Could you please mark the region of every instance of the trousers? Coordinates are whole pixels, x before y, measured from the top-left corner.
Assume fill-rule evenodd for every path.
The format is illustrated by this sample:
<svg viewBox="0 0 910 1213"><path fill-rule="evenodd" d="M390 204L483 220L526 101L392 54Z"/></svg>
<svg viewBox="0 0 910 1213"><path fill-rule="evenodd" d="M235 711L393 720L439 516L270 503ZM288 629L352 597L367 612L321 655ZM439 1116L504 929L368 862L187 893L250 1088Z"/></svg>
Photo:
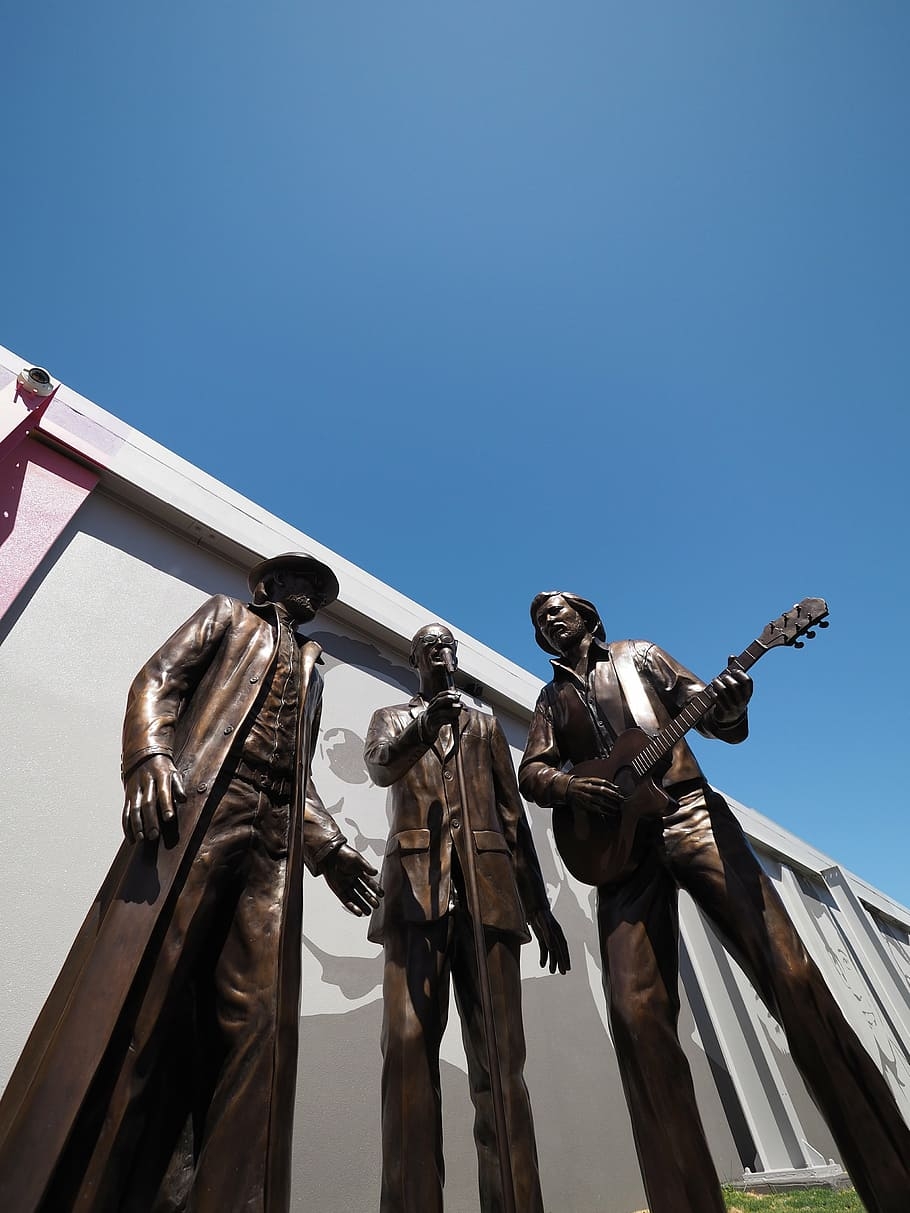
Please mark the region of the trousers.
<svg viewBox="0 0 910 1213"><path fill-rule="evenodd" d="M808 955L774 887L760 865L729 806L718 794L699 788L682 797L675 812L644 827L653 833L644 860L627 880L598 889L598 923L604 982L616 1051L651 1213L723 1213L724 1204L695 1101L693 1082L678 1036L678 888L685 888L706 915L786 1033L794 1061L841 1151L842 1159L869 1213L905 1213L910 1207L910 1134L885 1080L844 1017L817 968Z"/></svg>
<svg viewBox="0 0 910 1213"><path fill-rule="evenodd" d="M70 1178L64 1165L47 1207L87 1213L267 1213L289 1207L289 1174L269 1156L290 1149L276 1144L274 1133L291 1133L293 1082L288 1107L274 1106L278 1006L282 932L291 931L300 939L300 923L288 923L284 912L291 810L291 782L241 768L221 796L174 904L162 938L143 977L141 995L128 1014L129 1037L118 1051L118 1067L86 1165L72 1196L66 1193ZM296 1056L281 1056L280 1065L295 1067Z"/></svg>
<svg viewBox="0 0 910 1213"><path fill-rule="evenodd" d="M458 907L439 920L424 925L386 926L383 995L381 1106L383 1158L380 1213L442 1213L444 1175L439 1050L448 1015L450 979L454 988L467 1060L470 1090L474 1111L481 1213L500 1213L503 1207L492 1098L471 919ZM543 1213L535 1137L529 1096L523 1075L526 1051L521 1011L520 942L516 937L487 929L485 938L517 1210L523 1213Z"/></svg>

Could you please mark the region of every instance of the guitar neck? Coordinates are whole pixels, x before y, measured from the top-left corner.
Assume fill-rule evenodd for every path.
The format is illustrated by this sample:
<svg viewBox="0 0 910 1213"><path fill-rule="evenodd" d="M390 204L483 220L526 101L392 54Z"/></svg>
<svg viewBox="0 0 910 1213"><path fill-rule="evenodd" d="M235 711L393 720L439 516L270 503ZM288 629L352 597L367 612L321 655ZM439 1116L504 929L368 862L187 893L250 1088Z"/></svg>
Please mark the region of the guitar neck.
<svg viewBox="0 0 910 1213"><path fill-rule="evenodd" d="M639 778L644 778L651 774L672 749L675 744L711 710L716 698L715 693L709 685L696 695L674 719L671 723L658 732L636 757L632 765ZM756 640L729 664L736 664L744 671L749 670L767 650Z"/></svg>

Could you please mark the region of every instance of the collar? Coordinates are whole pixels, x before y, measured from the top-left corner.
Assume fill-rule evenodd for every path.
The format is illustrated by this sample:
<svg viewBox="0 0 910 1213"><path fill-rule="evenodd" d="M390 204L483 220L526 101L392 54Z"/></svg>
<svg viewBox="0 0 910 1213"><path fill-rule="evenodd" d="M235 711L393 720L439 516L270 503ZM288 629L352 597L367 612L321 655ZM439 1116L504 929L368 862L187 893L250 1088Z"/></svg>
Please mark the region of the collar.
<svg viewBox="0 0 910 1213"><path fill-rule="evenodd" d="M298 624L293 620L288 612L278 604L268 602L260 604L251 602L247 604L250 610L272 622L276 622L279 626L286 625L301 647L306 644L316 645L319 651L316 660L316 664L325 664L322 655L322 645L297 630Z"/></svg>
<svg viewBox="0 0 910 1213"><path fill-rule="evenodd" d="M287 628L299 641L303 642L306 638L301 634L297 632L298 622L293 618L288 610L281 604L275 603L274 606L279 625Z"/></svg>
<svg viewBox="0 0 910 1213"><path fill-rule="evenodd" d="M430 700L423 696L422 692L418 691L409 701L408 704L409 708L413 711L425 710Z"/></svg>
<svg viewBox="0 0 910 1213"><path fill-rule="evenodd" d="M588 651L588 670L590 671L592 665L599 662L612 660L608 642L601 640L594 636ZM554 674L566 676L580 685L583 684L583 680L573 668L564 663L559 657L551 659L550 663L554 670Z"/></svg>

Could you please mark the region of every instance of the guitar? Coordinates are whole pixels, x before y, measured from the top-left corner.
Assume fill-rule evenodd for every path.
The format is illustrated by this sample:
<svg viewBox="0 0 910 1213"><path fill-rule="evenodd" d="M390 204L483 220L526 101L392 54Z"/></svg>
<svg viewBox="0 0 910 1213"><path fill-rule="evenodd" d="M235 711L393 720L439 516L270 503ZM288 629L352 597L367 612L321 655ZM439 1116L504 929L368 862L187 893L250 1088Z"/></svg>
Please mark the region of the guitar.
<svg viewBox="0 0 910 1213"><path fill-rule="evenodd" d="M636 727L621 732L608 756L574 765L571 774L606 779L618 787L625 800L619 809L602 813L562 806L553 807L553 822L556 845L568 870L580 881L595 886L617 880L629 861L639 820L663 816L675 803L651 777L668 768L673 746L708 713L717 697L709 684L696 695L669 724L653 736ZM828 605L822 598L804 599L767 626L758 638L728 664L747 672L768 650L784 646L803 648L801 637L814 638L813 627L827 628Z"/></svg>

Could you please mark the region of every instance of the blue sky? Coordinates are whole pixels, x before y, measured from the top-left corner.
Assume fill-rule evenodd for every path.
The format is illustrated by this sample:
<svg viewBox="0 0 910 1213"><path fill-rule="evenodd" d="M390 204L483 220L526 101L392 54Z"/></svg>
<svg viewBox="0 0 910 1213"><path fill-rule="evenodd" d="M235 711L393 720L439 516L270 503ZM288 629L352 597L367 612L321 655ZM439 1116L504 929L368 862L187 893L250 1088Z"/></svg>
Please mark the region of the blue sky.
<svg viewBox="0 0 910 1213"><path fill-rule="evenodd" d="M7 11L0 106L7 165L0 201L6 279L0 300L0 341L224 481L542 677L548 668L531 635L526 605L539 588L569 587L600 604L610 635L650 637L707 678L796 598L826 596L833 626L802 653L776 652L757 668L751 739L738 749L704 742L697 749L712 780L908 904L905 649L910 165L910 8L904 2L476 3L100 3L51 2Z"/></svg>

